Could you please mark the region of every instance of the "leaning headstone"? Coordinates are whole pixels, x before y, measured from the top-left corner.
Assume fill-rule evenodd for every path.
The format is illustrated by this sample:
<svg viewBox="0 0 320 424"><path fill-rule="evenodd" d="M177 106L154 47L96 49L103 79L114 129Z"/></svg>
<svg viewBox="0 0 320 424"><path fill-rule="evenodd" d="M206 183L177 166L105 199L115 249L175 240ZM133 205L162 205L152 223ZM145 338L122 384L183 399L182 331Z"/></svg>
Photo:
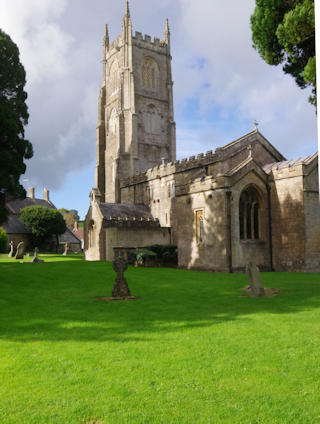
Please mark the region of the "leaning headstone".
<svg viewBox="0 0 320 424"><path fill-rule="evenodd" d="M23 259L25 250L24 241L23 243L22 241L18 243L17 249L15 257L15 259Z"/></svg>
<svg viewBox="0 0 320 424"><path fill-rule="evenodd" d="M64 250L63 254L61 255L66 256L67 256L69 248L68 243L65 243Z"/></svg>
<svg viewBox="0 0 320 424"><path fill-rule="evenodd" d="M257 266L254 262L248 262L247 266L246 267L246 271L250 285L251 295L254 297L260 297L265 295L265 291L263 286L262 285L260 272Z"/></svg>
<svg viewBox="0 0 320 424"><path fill-rule="evenodd" d="M31 263L43 263L44 261L45 260L40 260L38 257L38 251L39 251L37 247L35 247L34 256L32 260L31 259Z"/></svg>
<svg viewBox="0 0 320 424"><path fill-rule="evenodd" d="M10 248L10 253L9 251L8 257L12 257L14 256L13 251L14 253L14 244L12 240L9 244Z"/></svg>
<svg viewBox="0 0 320 424"><path fill-rule="evenodd" d="M117 274L114 284L113 288L112 293L113 298L124 298L129 297L131 296L129 288L125 278L124 273L128 267L128 263L127 262L122 256L115 258L112 264L113 269Z"/></svg>

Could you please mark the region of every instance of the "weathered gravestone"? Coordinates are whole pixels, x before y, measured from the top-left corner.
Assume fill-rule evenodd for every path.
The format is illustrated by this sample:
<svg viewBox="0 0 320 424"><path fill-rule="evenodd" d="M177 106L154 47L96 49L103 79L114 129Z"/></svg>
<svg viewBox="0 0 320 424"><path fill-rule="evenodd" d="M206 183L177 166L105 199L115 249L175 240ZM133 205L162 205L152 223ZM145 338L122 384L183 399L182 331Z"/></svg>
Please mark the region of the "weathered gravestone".
<svg viewBox="0 0 320 424"><path fill-rule="evenodd" d="M14 244L12 240L9 244L10 248L10 253L9 251L8 257L12 257L14 256L13 251L14 253Z"/></svg>
<svg viewBox="0 0 320 424"><path fill-rule="evenodd" d="M18 243L17 250L15 255L15 259L23 259L25 250L24 241L23 243L22 241Z"/></svg>
<svg viewBox="0 0 320 424"><path fill-rule="evenodd" d="M263 286L262 285L260 272L257 266L254 262L248 262L246 266L246 271L250 285L251 295L254 297L261 297L265 295L265 291Z"/></svg>
<svg viewBox="0 0 320 424"><path fill-rule="evenodd" d="M61 255L66 256L67 256L69 248L69 247L68 243L65 243L64 250L63 254Z"/></svg>
<svg viewBox="0 0 320 424"><path fill-rule="evenodd" d="M112 293L113 298L123 298L130 297L131 295L128 285L124 276L124 273L128 267L128 263L127 262L122 256L115 258L112 264L113 269L117 274L114 284L113 288Z"/></svg>
<svg viewBox="0 0 320 424"><path fill-rule="evenodd" d="M35 247L34 256L32 260L31 259L31 263L43 263L44 261L45 260L40 260L38 257L38 251L39 251L37 247Z"/></svg>

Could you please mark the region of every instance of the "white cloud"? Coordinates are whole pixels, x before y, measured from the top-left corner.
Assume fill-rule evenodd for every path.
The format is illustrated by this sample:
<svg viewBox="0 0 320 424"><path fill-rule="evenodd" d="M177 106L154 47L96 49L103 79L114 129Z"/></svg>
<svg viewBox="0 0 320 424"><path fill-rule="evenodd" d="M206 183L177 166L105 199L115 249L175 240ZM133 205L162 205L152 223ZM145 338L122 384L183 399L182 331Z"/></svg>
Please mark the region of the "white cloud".
<svg viewBox="0 0 320 424"><path fill-rule="evenodd" d="M19 47L21 55L21 60L25 67L27 74L29 85L37 83L40 79L47 79L64 76L70 69L70 64L68 61L67 53L73 41L73 37L63 31L58 23L62 16L67 3L66 0L56 0L53 2L49 0L28 0L28 3L22 0L3 0L3 3L0 18L0 25L3 30L9 34Z"/></svg>
<svg viewBox="0 0 320 424"><path fill-rule="evenodd" d="M281 150L286 154L293 156L316 151L316 120L314 109L307 102L308 91L302 92L295 84L291 76L284 75L281 67L276 68L265 64L251 45L250 15L253 11L255 2L251 0L245 2L233 1L222 3L218 0L180 0L182 7L179 22L179 44L184 40L186 48L179 50L180 61L185 70L182 80L178 79L183 71L182 66L176 74L179 100L190 95L197 99L201 112L204 114L214 106L219 108L221 116L233 114L240 127L242 122L250 123L255 119L259 120L261 131ZM206 66L197 69L188 65L195 56L204 60ZM240 136L239 131L234 137ZM207 118L209 126L211 120ZM185 82L190 79L190 84ZM235 123L230 122L230 127ZM201 152L201 145L198 145Z"/></svg>

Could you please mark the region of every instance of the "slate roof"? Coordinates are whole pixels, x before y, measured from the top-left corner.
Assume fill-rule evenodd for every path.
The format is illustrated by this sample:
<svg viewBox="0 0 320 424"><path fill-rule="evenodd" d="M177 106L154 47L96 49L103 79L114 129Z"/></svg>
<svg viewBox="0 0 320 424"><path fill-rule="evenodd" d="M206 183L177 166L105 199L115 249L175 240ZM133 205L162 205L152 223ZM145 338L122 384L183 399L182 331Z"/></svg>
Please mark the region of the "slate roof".
<svg viewBox="0 0 320 424"><path fill-rule="evenodd" d="M9 215L7 219L4 223L1 224L1 227L5 230L7 234L31 234L31 232L20 220L17 216L13 215Z"/></svg>
<svg viewBox="0 0 320 424"><path fill-rule="evenodd" d="M104 218L109 219L111 218L116 219L127 219L125 218L131 219L135 218L137 220L154 220L149 207L143 204L126 204L104 203L100 203L99 206L102 214Z"/></svg>
<svg viewBox="0 0 320 424"><path fill-rule="evenodd" d="M312 155L306 156L291 160L289 160L267 164L263 166L263 170L268 174L270 173L272 168L279 170L286 167L292 167L296 165L305 164L307 164L313 159L317 156L317 152Z"/></svg>
<svg viewBox="0 0 320 424"><path fill-rule="evenodd" d="M54 205L52 203L42 199L32 199L28 197L24 198L26 199L17 199L6 203L6 207L9 213L12 214L18 215L19 214L21 209L28 206L41 206L46 207L50 209L56 209Z"/></svg>
<svg viewBox="0 0 320 424"><path fill-rule="evenodd" d="M31 234L31 232L23 223L18 217L20 212L24 207L31 206L42 206L51 209L57 209L52 203L42 199L32 199L28 197L24 199L17 199L6 203L6 207L9 213L6 221L0 225L6 230L7 234ZM81 244L81 240L70 230L68 228L63 234L59 236L59 242L64 243L77 243Z"/></svg>
<svg viewBox="0 0 320 424"><path fill-rule="evenodd" d="M68 227L65 232L58 237L60 243L76 243L81 244L81 241Z"/></svg>

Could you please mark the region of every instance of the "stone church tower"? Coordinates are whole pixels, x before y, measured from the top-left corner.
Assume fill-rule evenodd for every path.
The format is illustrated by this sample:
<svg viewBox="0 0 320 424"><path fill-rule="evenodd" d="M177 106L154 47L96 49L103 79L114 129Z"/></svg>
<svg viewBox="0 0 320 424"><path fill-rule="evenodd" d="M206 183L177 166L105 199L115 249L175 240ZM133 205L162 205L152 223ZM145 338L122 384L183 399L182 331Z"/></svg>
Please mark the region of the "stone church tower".
<svg viewBox="0 0 320 424"><path fill-rule="evenodd" d="M173 108L171 61L170 48L170 32L167 19L165 23L165 31L163 41L155 37L152 41L150 36L137 32L133 36L129 6L127 1L122 26L122 33L111 43L109 42L108 27L106 26L103 44L103 79L99 97L98 120L96 139L97 159L95 174L95 186L100 192L102 202L115 203L121 203L120 180L133 176L157 165L175 160L176 152L176 141Z"/></svg>

